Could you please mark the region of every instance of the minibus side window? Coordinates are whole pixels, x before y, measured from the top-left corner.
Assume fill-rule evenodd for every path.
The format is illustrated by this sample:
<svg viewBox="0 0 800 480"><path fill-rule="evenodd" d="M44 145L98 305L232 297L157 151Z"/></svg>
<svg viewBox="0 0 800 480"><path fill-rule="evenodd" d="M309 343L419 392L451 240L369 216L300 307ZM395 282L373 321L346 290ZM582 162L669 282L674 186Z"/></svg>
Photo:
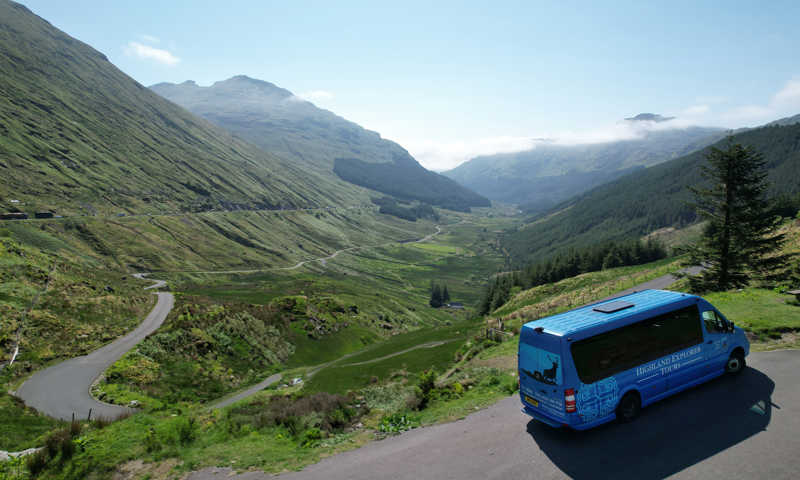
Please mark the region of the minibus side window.
<svg viewBox="0 0 800 480"><path fill-rule="evenodd" d="M588 384L617 373L651 361L669 354L702 343L703 337L699 311L695 305L651 318L585 339L573 343L571 349L577 372L582 382Z"/></svg>
<svg viewBox="0 0 800 480"><path fill-rule="evenodd" d="M726 326L723 320L717 315L715 311L711 310L702 312L702 315L706 330L709 333L725 333L727 330Z"/></svg>

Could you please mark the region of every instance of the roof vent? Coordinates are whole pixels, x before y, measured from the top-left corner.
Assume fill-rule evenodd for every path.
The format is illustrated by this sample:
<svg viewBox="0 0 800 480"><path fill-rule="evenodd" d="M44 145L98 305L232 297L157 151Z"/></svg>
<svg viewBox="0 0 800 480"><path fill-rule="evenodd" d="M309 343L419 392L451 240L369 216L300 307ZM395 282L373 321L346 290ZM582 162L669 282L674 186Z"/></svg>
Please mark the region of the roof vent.
<svg viewBox="0 0 800 480"><path fill-rule="evenodd" d="M626 309L635 306L632 303L624 301L616 301L614 302L606 303L593 308L593 311L604 313L612 313Z"/></svg>

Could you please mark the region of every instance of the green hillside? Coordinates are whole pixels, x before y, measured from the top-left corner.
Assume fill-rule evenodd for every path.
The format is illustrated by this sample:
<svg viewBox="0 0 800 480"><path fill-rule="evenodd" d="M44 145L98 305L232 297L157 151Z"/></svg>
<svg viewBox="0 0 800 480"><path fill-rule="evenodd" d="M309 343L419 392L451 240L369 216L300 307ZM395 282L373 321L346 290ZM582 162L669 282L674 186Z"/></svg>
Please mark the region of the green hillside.
<svg viewBox="0 0 800 480"><path fill-rule="evenodd" d="M641 127L641 137L629 140L569 146L542 143L527 151L477 157L443 174L493 200L521 205L522 210L533 211L542 211L583 192L639 169L682 156L719 140L725 134L721 129L696 127L647 131L647 127L651 122L646 120L627 119L628 125L633 131Z"/></svg>
<svg viewBox="0 0 800 480"><path fill-rule="evenodd" d="M100 212L269 208L351 202L364 199L351 192L326 189L316 173L262 151L159 97L117 69L102 53L56 29L21 5L4 0L0 2L0 119L0 170L4 179L0 186L0 201L8 211L10 200L20 200L12 205L28 212L53 208L57 213Z"/></svg>
<svg viewBox="0 0 800 480"><path fill-rule="evenodd" d="M455 181L436 173L427 171L407 154L399 154L392 163L371 163L353 158L336 158L334 172L346 181L391 195L403 200L418 200L453 210L468 211L471 206L481 207L491 205L487 199L459 185Z"/></svg>
<svg viewBox="0 0 800 480"><path fill-rule="evenodd" d="M564 203L505 236L503 242L517 264L548 257L557 252L571 248L644 235L663 227L688 225L696 220L694 210L687 203L693 198L687 187L701 183L699 167L705 162L705 149L683 157L639 171L597 188ZM733 142L751 146L757 151L762 153L767 161L772 196L786 195L791 198L800 194L800 123L786 126L768 126L739 133L731 137ZM715 145L721 148L728 140L722 140Z"/></svg>
<svg viewBox="0 0 800 480"><path fill-rule="evenodd" d="M489 206L489 201L448 178L425 169L401 146L332 113L320 108L271 83L239 75L204 88L189 80L180 84L160 83L150 87L153 91L216 124L265 149L319 174L320 181L339 189L354 189L353 184L365 187L408 200L418 200L446 208L465 210L472 206Z"/></svg>

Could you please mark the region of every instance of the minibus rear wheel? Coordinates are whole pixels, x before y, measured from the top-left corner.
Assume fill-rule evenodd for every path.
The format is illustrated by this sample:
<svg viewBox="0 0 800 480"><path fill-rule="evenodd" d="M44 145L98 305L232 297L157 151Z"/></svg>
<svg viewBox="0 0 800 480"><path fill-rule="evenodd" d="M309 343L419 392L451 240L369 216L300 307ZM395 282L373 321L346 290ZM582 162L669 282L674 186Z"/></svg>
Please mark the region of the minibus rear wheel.
<svg viewBox="0 0 800 480"><path fill-rule="evenodd" d="M641 410L641 400L639 394L636 392L632 391L625 394L620 401L616 411L616 416L619 421L623 423L627 423L633 421L639 414Z"/></svg>
<svg viewBox="0 0 800 480"><path fill-rule="evenodd" d="M741 373L744 369L746 365L744 355L741 350L738 349L732 352L727 362L725 368L727 373L732 374L737 374Z"/></svg>

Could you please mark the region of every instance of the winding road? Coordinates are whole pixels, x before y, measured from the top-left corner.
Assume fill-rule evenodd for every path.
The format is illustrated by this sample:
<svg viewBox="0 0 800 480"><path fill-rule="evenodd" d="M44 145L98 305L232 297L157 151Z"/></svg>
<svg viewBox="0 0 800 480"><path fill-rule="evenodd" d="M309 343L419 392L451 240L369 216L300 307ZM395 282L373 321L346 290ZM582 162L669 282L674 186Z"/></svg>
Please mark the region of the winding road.
<svg viewBox="0 0 800 480"><path fill-rule="evenodd" d="M155 306L145 319L135 330L107 345L85 356L74 358L47 368L34 374L16 391L16 395L24 401L26 405L52 417L70 421L74 413L75 418L87 418L91 409L92 418L102 417L110 419L134 412L131 408L103 403L93 398L90 393L91 384L109 367L129 350L155 330L163 323L174 304L174 296L167 292L157 292L158 299ZM166 284L162 281L157 281L146 289L158 288ZM136 274L137 278L144 279L144 274Z"/></svg>
<svg viewBox="0 0 800 480"><path fill-rule="evenodd" d="M441 233L442 229L440 225L435 225L436 231L424 237L415 240L387 242L382 244L349 247L335 251L331 255L301 261L291 266L283 267L268 267L255 269L239 270L201 271L195 271L173 272L176 273L213 274L242 274L276 270L295 270L307 264L315 262L320 262L324 267L327 263L327 261L332 259L345 252L359 250L369 248L374 248L391 245L404 244L425 243ZM462 221L458 223L463 223L463 219Z"/></svg>
<svg viewBox="0 0 800 480"><path fill-rule="evenodd" d="M157 292L158 299L156 305L146 318L135 330L107 345L85 356L74 358L39 371L22 384L15 394L24 401L26 405L52 417L67 420L74 418L88 418L91 412L93 418L102 417L112 419L134 412L132 408L100 402L91 396L90 391L92 384L109 367L148 335L160 327L174 305L174 296L167 292ZM225 398L213 404L211 408L221 408L248 397L280 379L280 374L276 374L242 391ZM333 259L341 253L367 247L350 247L336 251L325 257L302 261L292 266L275 269L291 270L299 268L309 262L320 261L324 266L327 260ZM408 243L418 243L428 241L443 230L436 224L436 231L424 237ZM153 279L153 284L144 288L147 290L156 289L166 286L166 281ZM198 273L250 273L262 270L242 270L222 272L195 272ZM135 278L145 280L148 273L132 274Z"/></svg>

